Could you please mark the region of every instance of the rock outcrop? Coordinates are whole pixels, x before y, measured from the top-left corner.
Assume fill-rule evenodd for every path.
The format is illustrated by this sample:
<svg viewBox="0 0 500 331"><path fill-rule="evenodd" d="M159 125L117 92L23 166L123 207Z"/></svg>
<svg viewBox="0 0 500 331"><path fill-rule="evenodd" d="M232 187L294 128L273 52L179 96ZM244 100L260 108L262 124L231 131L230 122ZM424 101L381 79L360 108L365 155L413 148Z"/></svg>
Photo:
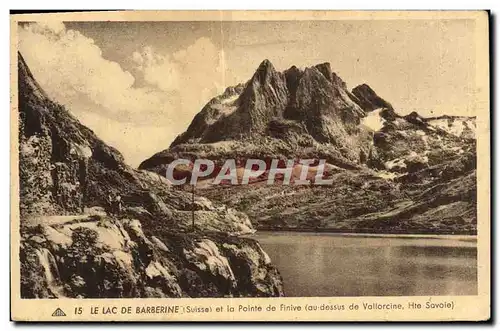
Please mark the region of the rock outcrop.
<svg viewBox="0 0 500 331"><path fill-rule="evenodd" d="M192 202L190 193L174 189L166 179L150 171L133 169L125 164L119 152L99 139L91 130L83 125L62 106L52 101L38 84L19 53L19 168L21 231L21 284L23 297L168 297L195 296L283 296L283 288L280 276L256 241L235 237L235 235L253 233L254 229L246 214L199 196ZM109 195L122 197L123 210L118 212L109 206ZM227 92L234 94L237 89Z"/></svg>
<svg viewBox="0 0 500 331"><path fill-rule="evenodd" d="M165 230L152 232L143 228L138 219L116 219L106 216L90 216L56 223L51 217L41 218L39 225L23 227L21 253L21 295L25 298L59 298L63 297L90 298L175 297L205 297L280 296L284 294L280 275L272 265L268 256L255 241L221 234L209 236L194 234L181 234Z"/></svg>

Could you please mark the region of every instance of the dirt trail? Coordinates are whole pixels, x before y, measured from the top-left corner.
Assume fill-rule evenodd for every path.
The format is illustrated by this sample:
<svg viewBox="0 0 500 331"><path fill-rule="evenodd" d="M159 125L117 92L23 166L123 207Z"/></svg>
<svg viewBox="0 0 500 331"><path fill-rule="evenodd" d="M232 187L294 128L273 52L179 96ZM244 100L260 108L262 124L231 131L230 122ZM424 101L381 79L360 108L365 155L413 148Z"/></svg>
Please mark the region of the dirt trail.
<svg viewBox="0 0 500 331"><path fill-rule="evenodd" d="M61 215L39 216L35 216L27 218L24 224L28 226L36 226L40 224L51 226L61 225L67 223L71 221L87 219L92 214L79 214L77 215Z"/></svg>

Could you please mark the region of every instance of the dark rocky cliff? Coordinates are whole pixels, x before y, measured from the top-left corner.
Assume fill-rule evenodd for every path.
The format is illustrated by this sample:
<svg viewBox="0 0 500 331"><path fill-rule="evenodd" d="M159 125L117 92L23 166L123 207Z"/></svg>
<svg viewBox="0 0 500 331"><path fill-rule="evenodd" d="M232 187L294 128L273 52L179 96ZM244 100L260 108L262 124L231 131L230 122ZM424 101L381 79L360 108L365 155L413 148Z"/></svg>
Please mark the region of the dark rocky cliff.
<svg viewBox="0 0 500 331"><path fill-rule="evenodd" d="M201 197L195 199L195 230L191 228L191 196L187 193L173 189L163 177L145 170L135 170L125 164L119 152L99 139L91 130L80 123L62 106L52 101L38 84L20 54L18 68L19 96L19 149L21 236L21 293L23 297L165 297L200 296L281 296L283 292L281 277L257 242L250 239L237 238L233 235L254 232L252 225L245 214ZM125 209L118 215L110 215L107 201L109 194L122 196Z"/></svg>

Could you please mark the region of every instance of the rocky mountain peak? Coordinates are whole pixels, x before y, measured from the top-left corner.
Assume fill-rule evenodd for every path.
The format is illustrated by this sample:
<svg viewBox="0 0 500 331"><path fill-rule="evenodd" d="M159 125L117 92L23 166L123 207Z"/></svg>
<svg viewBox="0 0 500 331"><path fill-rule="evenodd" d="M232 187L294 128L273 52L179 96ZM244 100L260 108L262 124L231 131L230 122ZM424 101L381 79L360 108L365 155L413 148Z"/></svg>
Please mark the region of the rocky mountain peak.
<svg viewBox="0 0 500 331"><path fill-rule="evenodd" d="M347 88L346 84L336 73L332 71L331 66L329 62L319 64L314 67L319 70L327 80L333 84L333 85L343 89Z"/></svg>
<svg viewBox="0 0 500 331"><path fill-rule="evenodd" d="M285 85L284 78L283 74L277 71L273 65L269 60L265 59L260 64L251 78L247 83L245 90L242 94L247 96L247 98L255 99L255 94L262 93L262 91L272 88L273 90L280 89Z"/></svg>
<svg viewBox="0 0 500 331"><path fill-rule="evenodd" d="M431 122L415 113L402 116L395 111L391 104L378 95L368 84L362 84L349 91L344 81L333 71L330 63L326 62L302 69L293 66L282 72L277 71L269 60L264 60L247 83L229 88L221 95L212 99L195 117L188 129L175 140L169 148L158 153L143 162L139 168L162 173L166 164L179 157L201 157L219 161L229 156L238 158L243 161L247 158L264 157L324 157L333 164L346 168L354 168L370 162L370 167L387 168L384 164L412 154L411 149L418 145L422 152L428 153L427 143L434 139L438 141L448 130L456 136L472 136L475 128L472 120L466 119L458 121L453 120L435 119L436 124L428 128ZM403 149L398 142L403 140L411 142ZM457 147L453 136L448 137L453 148ZM398 134L403 130L408 137Z"/></svg>
<svg viewBox="0 0 500 331"><path fill-rule="evenodd" d="M274 67L272 63L267 59L265 59L260 63L259 68L269 68L274 69Z"/></svg>
<svg viewBox="0 0 500 331"><path fill-rule="evenodd" d="M330 63L326 62L303 69L293 66L282 72L277 71L270 61L266 59L259 66L251 78L247 82L241 92L237 89L226 90L224 94L212 99L194 118L187 131L178 136L168 150L156 154L141 164L140 169L159 169L175 155L197 154L194 150L202 149L207 151L207 157L220 158L218 148L222 148L221 153L226 153L235 144L246 144L250 141L255 145L253 155L261 155L265 149L267 155L273 155L284 144L294 150L293 154L298 157L302 148L294 148L298 141L310 147L316 142L322 144L329 144L327 149L334 149L334 158L343 164L359 162L360 154L368 154L369 142L362 128L358 128L361 119L366 115L360 106L356 97L347 89L346 84L332 69ZM243 152L239 157L244 158L248 152ZM225 142L222 144L212 145L217 142Z"/></svg>
<svg viewBox="0 0 500 331"><path fill-rule="evenodd" d="M377 95L373 89L369 85L365 84L362 84L357 86L352 90L352 94L358 99L358 103L364 111L369 112L379 108L384 108L393 109L392 105Z"/></svg>
<svg viewBox="0 0 500 331"><path fill-rule="evenodd" d="M326 62L324 63L322 63L315 66L327 79L327 80L332 81L332 72L330 63Z"/></svg>
<svg viewBox="0 0 500 331"><path fill-rule="evenodd" d="M409 114L404 116L404 119L410 123L414 124L418 126L426 126L425 118L424 118L421 116L415 111L414 111Z"/></svg>
<svg viewBox="0 0 500 331"><path fill-rule="evenodd" d="M277 73L276 70L271 62L267 59L264 59L260 64L251 80L252 82L257 80L260 84L264 84L268 83L271 78Z"/></svg>

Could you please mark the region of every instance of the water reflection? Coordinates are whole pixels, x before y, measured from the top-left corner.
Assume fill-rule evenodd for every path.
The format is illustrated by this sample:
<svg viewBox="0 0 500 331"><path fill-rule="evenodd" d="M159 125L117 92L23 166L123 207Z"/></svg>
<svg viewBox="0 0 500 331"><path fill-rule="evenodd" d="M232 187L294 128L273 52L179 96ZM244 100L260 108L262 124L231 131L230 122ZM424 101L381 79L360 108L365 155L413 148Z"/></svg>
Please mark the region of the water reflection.
<svg viewBox="0 0 500 331"><path fill-rule="evenodd" d="M421 237L407 238L340 235L297 233L258 233L255 238L259 241L280 271L284 279L286 295L291 296L365 296L438 295L477 295L477 252L476 243L473 238L463 239L451 237L431 238Z"/></svg>

